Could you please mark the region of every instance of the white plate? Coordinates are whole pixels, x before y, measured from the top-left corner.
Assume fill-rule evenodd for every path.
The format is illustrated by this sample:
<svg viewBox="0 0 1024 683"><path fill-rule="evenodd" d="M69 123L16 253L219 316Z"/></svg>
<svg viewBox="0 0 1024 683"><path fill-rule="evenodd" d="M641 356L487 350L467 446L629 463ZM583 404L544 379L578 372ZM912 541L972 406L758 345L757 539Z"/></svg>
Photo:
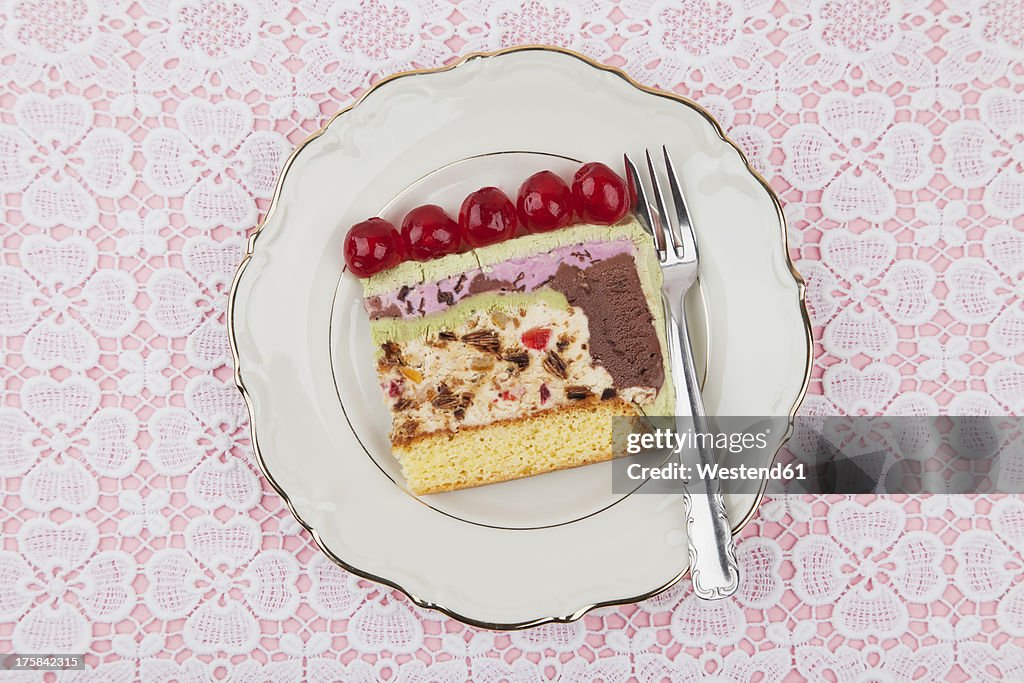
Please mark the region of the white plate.
<svg viewBox="0 0 1024 683"><path fill-rule="evenodd" d="M531 171L550 167L568 177L576 159L601 160L619 169L622 155L667 143L679 168L699 238L709 341L704 396L708 411L717 415L790 416L803 396L809 374L810 339L801 283L787 255L782 214L775 198L705 111L679 98L638 88L621 74L563 50L528 48L469 58L453 69L402 75L383 82L297 149L282 175L274 202L238 273L230 300L229 324L238 384L249 406L255 448L261 468L326 554L353 572L400 588L422 606L440 609L467 622L495 628L515 628L578 617L593 606L639 600L672 585L686 572L688 561L679 500L655 495L612 496L608 463L454 493L416 498L407 492L387 444L388 417L377 384L358 282L342 272L341 245L347 226L372 214L397 219L414 204L437 201L453 211L467 191L495 183L511 192ZM736 530L751 517L760 496L730 496L726 504ZM532 149L551 155L504 153ZM781 446L786 424L774 432Z"/></svg>

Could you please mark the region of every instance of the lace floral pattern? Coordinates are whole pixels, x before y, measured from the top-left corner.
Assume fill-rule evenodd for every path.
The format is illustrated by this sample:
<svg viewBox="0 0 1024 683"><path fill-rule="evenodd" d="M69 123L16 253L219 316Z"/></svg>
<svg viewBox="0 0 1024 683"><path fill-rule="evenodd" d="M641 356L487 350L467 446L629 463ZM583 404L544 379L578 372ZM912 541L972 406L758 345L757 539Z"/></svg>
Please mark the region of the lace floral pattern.
<svg viewBox="0 0 1024 683"><path fill-rule="evenodd" d="M577 621L516 633L483 632L413 606L401 594L345 573L318 552L255 468L244 403L233 386L224 324L231 277L290 149L378 78L403 69L440 66L467 52L525 43L556 43L620 67L647 84L685 94L708 107L784 200L793 258L807 278L816 368L803 410L809 415L899 413L1024 414L1024 42L1024 9L1018 0L708 0L557 3L546 0L364 0L357 2L246 0L9 0L0 9L0 195L0 475L4 484L0 562L0 650L26 652L85 651L90 668L70 680L479 681L751 680L977 680L1024 677L1024 504L1015 498L948 496L925 498L783 498L766 501L738 545L745 578L738 596L716 604L696 601L687 582L640 604L598 610Z"/></svg>

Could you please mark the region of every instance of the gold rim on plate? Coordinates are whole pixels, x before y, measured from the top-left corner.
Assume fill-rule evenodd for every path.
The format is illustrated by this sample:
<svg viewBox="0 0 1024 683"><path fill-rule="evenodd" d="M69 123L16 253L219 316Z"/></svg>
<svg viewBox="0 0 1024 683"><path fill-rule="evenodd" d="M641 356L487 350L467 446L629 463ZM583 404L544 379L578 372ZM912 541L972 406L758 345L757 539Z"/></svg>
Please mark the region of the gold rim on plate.
<svg viewBox="0 0 1024 683"><path fill-rule="evenodd" d="M290 154L279 176L267 213L248 239L246 252L233 278L227 305L227 322L229 342L233 363L233 379L244 399L249 417L252 446L259 469L282 499L299 525L308 532L319 549L333 562L344 569L365 579L386 585L401 592L419 607L438 611L461 622L477 627L505 631L526 629L548 623L562 623L575 621L596 608L636 603L648 599L670 588L689 573L689 566L659 588L640 595L591 604L568 615L543 617L513 624L500 624L483 621L461 615L441 605L418 597L394 581L352 566L329 549L316 530L299 515L288 495L269 472L258 445L253 404L241 376L237 341L233 316L238 284L253 254L256 239L275 211L288 171L300 152L310 143L324 133L335 120L357 106L378 88L404 77L448 71L475 60L528 51L555 52L575 58L594 68L616 75L633 87L646 93L672 100L694 110L710 123L718 136L735 150L748 171L767 192L775 208L782 230L782 239L788 268L798 287L798 301L806 336L807 350L804 378L797 398L790 411L787 429L772 459L776 457L791 435L795 414L805 397L810 380L813 356L813 335L806 303L806 284L790 256L786 220L779 198L766 180L750 163L738 145L726 136L720 124L705 108L686 97L640 84L620 69L602 64L586 56L566 48L544 45L526 45L491 51L470 53L450 64L441 67L400 72L380 80L363 93L354 103L332 115L326 124L303 140ZM734 535L748 524L762 501L767 484L765 479L756 495L756 499L745 517L731 528Z"/></svg>

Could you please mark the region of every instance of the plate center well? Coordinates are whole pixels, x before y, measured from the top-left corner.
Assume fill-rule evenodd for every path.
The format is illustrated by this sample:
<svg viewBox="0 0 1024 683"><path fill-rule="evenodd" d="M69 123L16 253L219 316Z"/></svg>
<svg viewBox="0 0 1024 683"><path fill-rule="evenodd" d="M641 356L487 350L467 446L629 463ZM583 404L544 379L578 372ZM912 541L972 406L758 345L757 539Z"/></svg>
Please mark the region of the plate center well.
<svg viewBox="0 0 1024 683"><path fill-rule="evenodd" d="M625 498L612 493L611 463L601 463L512 481L453 492L417 497L421 502L435 510L470 523L509 529L526 529L566 524L593 515ZM332 313L330 341L333 372L341 408L365 453L343 453L337 457L370 457L387 477L408 493L398 462L392 457L389 440L390 415L384 403L375 368L367 315L362 307L362 289L357 279L346 273L340 280ZM468 158L440 168L410 185L379 211L379 215L398 225L407 211L421 204L436 203L455 217L464 196L484 185L497 185L513 198L521 181L538 170L550 169L568 181L581 163L577 160L548 154L528 152L504 152ZM704 302L697 300L691 308L695 314L691 327L697 366L706 367Z"/></svg>

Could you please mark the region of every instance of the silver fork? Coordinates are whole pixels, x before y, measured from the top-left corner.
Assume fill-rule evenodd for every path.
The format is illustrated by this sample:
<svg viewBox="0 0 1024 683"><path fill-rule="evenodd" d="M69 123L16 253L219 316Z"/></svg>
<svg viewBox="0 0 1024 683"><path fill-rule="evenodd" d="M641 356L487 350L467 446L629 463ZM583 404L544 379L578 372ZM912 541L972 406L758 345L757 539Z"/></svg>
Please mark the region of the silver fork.
<svg viewBox="0 0 1024 683"><path fill-rule="evenodd" d="M648 199L636 167L628 155L624 155L628 180L636 190L638 219L652 235L664 275L663 293L668 314L667 331L670 363L676 391L675 416L691 416L693 429L697 434L710 432L695 367L685 313L685 296L698 277L699 255L690 216L667 147L662 148L673 208L669 210L658 173L649 151L644 152L657 208ZM709 600L725 598L733 594L738 587L739 573L734 544L719 482L715 479L701 479L698 475L684 487L683 498L692 584L697 597ZM702 440L698 440L700 463L705 466L715 463L715 453ZM677 418L676 432L684 433L689 425Z"/></svg>

